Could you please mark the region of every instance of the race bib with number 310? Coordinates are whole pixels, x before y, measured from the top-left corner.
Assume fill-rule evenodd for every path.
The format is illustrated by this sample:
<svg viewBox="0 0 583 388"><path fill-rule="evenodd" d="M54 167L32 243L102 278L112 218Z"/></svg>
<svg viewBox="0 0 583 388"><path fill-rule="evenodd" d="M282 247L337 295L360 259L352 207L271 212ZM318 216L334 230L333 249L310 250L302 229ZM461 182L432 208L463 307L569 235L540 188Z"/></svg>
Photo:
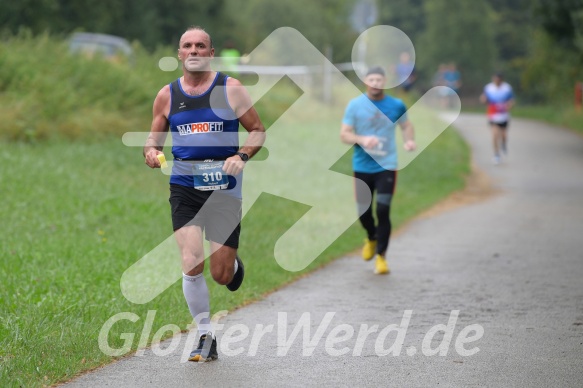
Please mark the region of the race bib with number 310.
<svg viewBox="0 0 583 388"><path fill-rule="evenodd" d="M193 166L194 188L202 191L217 190L223 190L228 188L229 183L228 176L222 169L225 161L205 161L201 162L195 162Z"/></svg>

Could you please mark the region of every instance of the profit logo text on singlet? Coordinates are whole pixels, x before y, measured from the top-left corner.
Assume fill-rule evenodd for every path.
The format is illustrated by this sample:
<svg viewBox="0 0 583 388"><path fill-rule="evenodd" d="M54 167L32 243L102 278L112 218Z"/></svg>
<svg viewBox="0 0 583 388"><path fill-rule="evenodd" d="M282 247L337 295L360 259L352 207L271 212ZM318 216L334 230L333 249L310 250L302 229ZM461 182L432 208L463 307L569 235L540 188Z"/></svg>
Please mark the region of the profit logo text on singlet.
<svg viewBox="0 0 583 388"><path fill-rule="evenodd" d="M223 132L223 122L199 122L197 123L193 123L181 125L177 125L177 128L180 135L181 136L196 134L214 132Z"/></svg>

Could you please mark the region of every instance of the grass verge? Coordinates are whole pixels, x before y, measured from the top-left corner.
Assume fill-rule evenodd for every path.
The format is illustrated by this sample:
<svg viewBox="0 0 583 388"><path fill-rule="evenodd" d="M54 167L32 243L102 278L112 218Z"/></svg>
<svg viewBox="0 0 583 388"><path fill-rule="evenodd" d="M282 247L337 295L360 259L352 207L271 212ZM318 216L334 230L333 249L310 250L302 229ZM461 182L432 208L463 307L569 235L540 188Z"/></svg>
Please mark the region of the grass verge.
<svg viewBox="0 0 583 388"><path fill-rule="evenodd" d="M533 119L568 128L573 130L583 135L583 111L578 111L571 106L564 107L554 106L516 106L512 112L513 116L517 117Z"/></svg>

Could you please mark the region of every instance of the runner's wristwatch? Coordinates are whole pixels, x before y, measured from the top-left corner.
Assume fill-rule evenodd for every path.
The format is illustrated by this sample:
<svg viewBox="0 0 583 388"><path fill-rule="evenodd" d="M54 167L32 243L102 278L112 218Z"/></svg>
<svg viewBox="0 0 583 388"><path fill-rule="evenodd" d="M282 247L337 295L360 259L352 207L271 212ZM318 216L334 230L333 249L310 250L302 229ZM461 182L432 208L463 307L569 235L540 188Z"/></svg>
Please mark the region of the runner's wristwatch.
<svg viewBox="0 0 583 388"><path fill-rule="evenodd" d="M243 160L241 161L247 162L249 159L249 155L245 153L239 152L237 152L237 155Z"/></svg>

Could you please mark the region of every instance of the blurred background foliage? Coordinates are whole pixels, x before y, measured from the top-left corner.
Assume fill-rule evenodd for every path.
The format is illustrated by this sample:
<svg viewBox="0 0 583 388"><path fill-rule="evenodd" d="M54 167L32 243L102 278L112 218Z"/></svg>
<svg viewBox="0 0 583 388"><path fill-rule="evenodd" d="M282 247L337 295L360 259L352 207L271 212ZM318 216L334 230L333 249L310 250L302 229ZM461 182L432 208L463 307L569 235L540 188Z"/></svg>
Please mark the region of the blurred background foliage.
<svg viewBox="0 0 583 388"><path fill-rule="evenodd" d="M476 96L494 71L504 72L508 81L514 86L523 102L542 103L572 100L574 82L583 80L583 0L376 0L377 14L376 24L388 24L401 29L412 39L417 52L418 87L422 90L430 87L432 77L441 62L455 62L463 75L462 96ZM242 53L249 52L275 29L282 26L295 27L321 50L331 47L334 62L350 61L352 46L358 34L350 26L349 19L357 0L296 0L292 2L268 0L216 0L212 1L190 0L129 0L125 1L103 0L98 2L87 0L21 0L0 2L0 25L3 30L3 40L24 30L36 37L45 33L62 38L75 31L101 32L121 36L151 52L167 47L175 47L182 32L188 25L201 25L212 35L217 49L230 39Z"/></svg>

